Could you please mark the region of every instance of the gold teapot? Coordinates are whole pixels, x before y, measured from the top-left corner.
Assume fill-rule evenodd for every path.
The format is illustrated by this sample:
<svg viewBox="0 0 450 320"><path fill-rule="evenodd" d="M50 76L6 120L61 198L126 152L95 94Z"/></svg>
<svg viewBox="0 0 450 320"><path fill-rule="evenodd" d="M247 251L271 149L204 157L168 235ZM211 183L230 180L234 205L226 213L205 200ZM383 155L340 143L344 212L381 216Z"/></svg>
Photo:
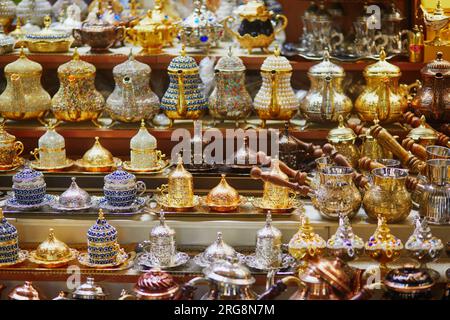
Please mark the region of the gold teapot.
<svg viewBox="0 0 450 320"><path fill-rule="evenodd" d="M162 52L162 48L166 46L172 46L172 43L177 34L177 28L170 17L163 12L162 7L161 0L155 0L155 7L151 10L147 10L147 15L132 27L127 29L127 34L131 42L135 45L140 45L143 50L138 54L147 55L158 54Z"/></svg>
<svg viewBox="0 0 450 320"><path fill-rule="evenodd" d="M162 194L158 202L164 207L180 210L192 208L196 205L194 194L193 177L183 166L183 160L181 156L179 156L177 162L177 167L168 175L168 184L164 184L159 187L158 190Z"/></svg>
<svg viewBox="0 0 450 320"><path fill-rule="evenodd" d="M4 72L7 82L6 88L0 96L0 110L1 116L8 120L12 120L16 121L21 120L38 119L42 118L51 106L51 97L44 89L41 84L42 66L39 64L30 60L26 57L22 48L17 60L5 66Z"/></svg>
<svg viewBox="0 0 450 320"><path fill-rule="evenodd" d="M99 127L97 120L104 107L105 101L104 97L95 89L95 81L96 69L94 65L81 60L76 47L75 49L72 60L58 67L58 76L60 83L60 87L58 91L52 98L52 110L57 120L69 122L78 122L90 120Z"/></svg>
<svg viewBox="0 0 450 320"><path fill-rule="evenodd" d="M263 1L255 0L250 0L245 5L241 6L241 10L239 11L240 25L237 32L231 29L230 23L234 21L234 18L230 16L225 19L224 23L224 27L227 33L231 34L239 43L241 47L247 49L250 55L254 48L261 48L264 52L268 52L269 47L275 39L275 36L286 28L288 22L287 17L281 14L275 14L267 9L267 8ZM273 22L277 23L278 25L274 30Z"/></svg>
<svg viewBox="0 0 450 320"><path fill-rule="evenodd" d="M345 156L355 169L358 164L358 160L360 157L360 153L358 147L354 144L357 137L355 133L352 129L345 126L343 116L339 115L338 119L339 123L338 127L330 130L328 134L327 139L336 149L340 153Z"/></svg>
<svg viewBox="0 0 450 320"><path fill-rule="evenodd" d="M13 168L21 162L19 157L22 153L24 149L23 142L16 140L16 137L10 134L6 131L4 127L4 123L0 123L0 170L7 170Z"/></svg>
<svg viewBox="0 0 450 320"><path fill-rule="evenodd" d="M56 238L53 228L49 228L49 233L47 239L40 244L35 251L30 252L29 260L34 263L46 268L56 268L61 267L66 265L77 257L78 253L75 249L71 249L63 242Z"/></svg>
<svg viewBox="0 0 450 320"><path fill-rule="evenodd" d="M363 206L367 215L371 218L374 219L381 217L390 223L394 223L402 221L410 214L412 207L412 203L410 194L407 190L405 183L408 176L407 170L387 167L372 169L373 183L366 186L367 190L365 193L363 200Z"/></svg>
<svg viewBox="0 0 450 320"><path fill-rule="evenodd" d="M116 167L120 164L120 159L113 157L110 151L105 148L100 144L99 137L95 137L95 143L90 149L86 151L82 158L76 161L76 165L80 167L89 172L107 172Z"/></svg>
<svg viewBox="0 0 450 320"><path fill-rule="evenodd" d="M400 68L386 61L386 54L383 48L379 56L379 61L366 67L363 74L366 81L366 86L355 102L355 110L359 117L362 121L373 122L376 117L382 123L393 123L401 120L403 114L407 108L407 96L410 88L418 86L418 82L409 86L399 84L399 80L402 74Z"/></svg>
<svg viewBox="0 0 450 320"><path fill-rule="evenodd" d="M241 197L236 189L229 185L225 177L226 175L222 173L220 183L210 191L205 198L205 203L211 210L219 212L229 212L233 211L237 209L241 203Z"/></svg>
<svg viewBox="0 0 450 320"><path fill-rule="evenodd" d="M262 121L262 127L265 127L266 120L290 120L297 112L299 108L299 102L291 86L292 66L286 58L280 55L280 49L277 47L274 54L265 59L261 67L261 74L263 81L262 85L255 97L254 102L254 107L258 116Z"/></svg>
<svg viewBox="0 0 450 320"><path fill-rule="evenodd" d="M25 40L27 43L27 47L30 52L35 53L63 53L68 52L71 45L74 40L72 36L68 32L55 30L51 28L51 19L49 15L44 18L44 28L38 32L25 35Z"/></svg>
<svg viewBox="0 0 450 320"><path fill-rule="evenodd" d="M420 7L423 13L423 17L425 25L436 33L434 39L424 42L431 46L444 46L448 44L448 42L441 39L441 34L442 30L446 28L450 21L450 16L446 16L444 9L441 4L441 0L437 0L436 7L432 13L428 13L421 3Z"/></svg>
<svg viewBox="0 0 450 320"><path fill-rule="evenodd" d="M345 77L345 72L343 68L331 62L329 52L325 50L322 62L311 67L308 71L308 77L311 82L311 86L308 92L301 102L300 109L302 114L309 120L316 122L337 122L340 114L345 118L349 115L353 108L353 104L350 98L345 95L342 83Z"/></svg>

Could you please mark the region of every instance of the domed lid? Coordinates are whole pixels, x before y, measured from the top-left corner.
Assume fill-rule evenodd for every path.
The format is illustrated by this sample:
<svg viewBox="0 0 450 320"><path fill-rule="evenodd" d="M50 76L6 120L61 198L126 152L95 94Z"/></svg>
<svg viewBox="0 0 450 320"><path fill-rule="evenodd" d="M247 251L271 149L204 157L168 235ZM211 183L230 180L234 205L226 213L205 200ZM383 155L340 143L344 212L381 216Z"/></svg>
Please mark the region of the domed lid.
<svg viewBox="0 0 450 320"><path fill-rule="evenodd" d="M318 9L315 13L314 18L314 20L325 21L332 20L332 18L330 14L324 4L325 3L320 3L318 7Z"/></svg>
<svg viewBox="0 0 450 320"><path fill-rule="evenodd" d="M376 229L374 233L365 244L365 250L399 250L403 249L403 245L400 239L394 236L387 225L385 218L379 216L378 220L378 224Z"/></svg>
<svg viewBox="0 0 450 320"><path fill-rule="evenodd" d="M161 3L161 0L155 0L155 4L153 9L147 11L147 15L142 19L139 22L134 28L134 29L138 30L142 29L146 30L148 26L154 27L158 27L160 28L164 26L172 23L172 20L169 15L168 15L163 11L163 7Z"/></svg>
<svg viewBox="0 0 450 320"><path fill-rule="evenodd" d="M312 76L323 77L329 76L330 77L345 77L345 73L344 69L340 66L331 62L330 60L330 56L328 50L325 50L323 54L323 58L322 62L312 66L308 71L308 75Z"/></svg>
<svg viewBox="0 0 450 320"><path fill-rule="evenodd" d="M264 2L259 0L250 0L244 5L242 5L239 11L239 16L244 19L246 19L252 22L255 18L264 21L271 17L271 13L270 12L267 8Z"/></svg>
<svg viewBox="0 0 450 320"><path fill-rule="evenodd" d="M181 155L178 156L177 165L174 170L173 170L169 173L168 178L169 180L176 179L184 179L193 180L193 178L192 174L185 169L183 165L183 160L181 156Z"/></svg>
<svg viewBox="0 0 450 320"><path fill-rule="evenodd" d="M44 28L38 32L26 34L25 39L32 42L51 42L70 41L73 37L67 32L53 29L50 27L51 23L51 19L49 15L44 18Z"/></svg>
<svg viewBox="0 0 450 320"><path fill-rule="evenodd" d="M130 52L126 61L120 64L116 65L113 69L113 74L114 76L123 77L132 77L135 75L142 75L140 74L150 75L151 71L151 69L149 65L140 62L136 60L132 52L132 49L130 49Z"/></svg>
<svg viewBox="0 0 450 320"><path fill-rule="evenodd" d="M134 288L134 292L138 295L144 297L152 299L168 299L178 292L180 288L178 284L174 280L172 276L168 273L161 270L157 268L153 268L140 276Z"/></svg>
<svg viewBox="0 0 450 320"><path fill-rule="evenodd" d="M367 77L401 77L401 72L400 68L386 61L386 54L384 48L382 48L379 57L379 61L373 64L367 66L364 70L364 76Z"/></svg>
<svg viewBox="0 0 450 320"><path fill-rule="evenodd" d="M22 29L21 24L21 20L18 16L17 18L16 27L12 32L11 31L8 35L12 37L17 40L20 40L24 38L25 36L25 31Z"/></svg>
<svg viewBox="0 0 450 320"><path fill-rule="evenodd" d="M58 296L51 300L72 300L68 297L68 293L64 291L60 291L58 295Z"/></svg>
<svg viewBox="0 0 450 320"><path fill-rule="evenodd" d="M1 24L0 29L0 45L1 47L14 45L15 41L15 39L14 38L10 36L5 34L3 26Z"/></svg>
<svg viewBox="0 0 450 320"><path fill-rule="evenodd" d="M32 74L36 73L41 74L42 72L42 67L40 64L30 60L27 58L22 47L20 50L19 56L17 60L6 65L4 70L5 74L15 74L13 73L22 74Z"/></svg>
<svg viewBox="0 0 450 320"><path fill-rule="evenodd" d="M212 28L217 27L222 25L217 21L216 15L212 11L208 10L201 0L194 0L194 9L192 13L182 21L180 25L183 28L191 28L195 29L202 28Z"/></svg>
<svg viewBox="0 0 450 320"><path fill-rule="evenodd" d="M212 280L223 284L227 284L241 286L247 286L251 285L255 283L255 279L252 275L248 268L241 264L236 257L225 259L216 260L208 267L203 270L206 277Z"/></svg>
<svg viewBox="0 0 450 320"><path fill-rule="evenodd" d="M112 154L99 143L99 137L95 137L95 142L93 146L84 154L82 160L85 165L94 166L109 166L114 164L114 160Z"/></svg>
<svg viewBox="0 0 450 320"><path fill-rule="evenodd" d="M431 229L428 224L427 219L422 219L422 221L419 217L416 221L416 226L414 231L405 244L405 249L413 251L418 250L427 250L434 256L439 256L440 252L444 247L444 246L441 240L433 235Z"/></svg>
<svg viewBox="0 0 450 320"><path fill-rule="evenodd" d="M94 282L94 278L90 277L88 277L85 283L80 285L72 294L73 299L94 300L102 300L106 298L109 294L105 292L105 290Z"/></svg>
<svg viewBox="0 0 450 320"><path fill-rule="evenodd" d="M82 27L81 27L83 31L94 32L99 32L115 28L113 24L110 23L107 19L103 19L101 12L96 12L98 13L89 15L87 19L82 23Z"/></svg>
<svg viewBox="0 0 450 320"><path fill-rule="evenodd" d="M186 71L188 70L192 72L198 71L198 66L194 58L190 57L191 56L186 56L185 52L185 48L183 44L181 54L173 59L171 61L169 65L167 70L170 72L175 73L179 71L179 70Z"/></svg>
<svg viewBox="0 0 450 320"><path fill-rule="evenodd" d="M266 219L264 227L258 230L256 234L257 238L257 240L268 239L272 239L276 242L280 242L281 244L282 235L281 231L279 229L272 225L272 220L271 213L269 210L266 215Z"/></svg>
<svg viewBox="0 0 450 320"><path fill-rule="evenodd" d="M61 148L65 148L65 140L63 136L56 132L54 126L48 125L46 125L47 129L47 131L39 138L38 143L39 147L41 148L56 149Z"/></svg>
<svg viewBox="0 0 450 320"><path fill-rule="evenodd" d="M160 214L159 220L159 224L152 228L150 234L150 238L155 238L153 237L160 238L164 237L167 238L174 238L175 236L175 230L171 228L166 224L165 220L165 216L163 211L161 211Z"/></svg>
<svg viewBox="0 0 450 320"><path fill-rule="evenodd" d="M22 170L15 174L12 179L14 184L15 183L19 183L30 182L39 179L43 179L44 176L43 176L42 172L41 172L34 170L27 166L25 166Z"/></svg>
<svg viewBox="0 0 450 320"><path fill-rule="evenodd" d="M66 190L60 195L58 200L59 204L67 208L72 208L76 209L88 206L91 202L91 198L89 194L84 190L80 188L76 182L76 178L72 176L71 180L72 180L70 187Z"/></svg>
<svg viewBox="0 0 450 320"><path fill-rule="evenodd" d="M56 238L54 234L54 229L50 227L49 232L47 239L40 244L37 248L34 255L39 259L48 262L57 262L66 259L72 255L70 248L64 243Z"/></svg>
<svg viewBox="0 0 450 320"><path fill-rule="evenodd" d="M270 175L277 176L284 180L288 181L289 179L289 178L280 168L279 164L279 160L276 158L271 161L270 174Z"/></svg>
<svg viewBox="0 0 450 320"><path fill-rule="evenodd" d="M4 122L2 123L0 123L0 143L11 143L15 141L16 139L17 138L13 135L9 133L5 130L5 126Z"/></svg>
<svg viewBox="0 0 450 320"><path fill-rule="evenodd" d="M105 183L120 183L122 184L127 183L136 179L135 175L128 172L124 170L119 166L116 170L111 173L107 175L105 175L104 180Z"/></svg>
<svg viewBox="0 0 450 320"><path fill-rule="evenodd" d="M153 150L157 148L157 142L156 138L152 135L150 133L145 126L145 121L146 120L142 119L140 128L135 136L133 136L130 142L130 148L133 150Z"/></svg>
<svg viewBox="0 0 450 320"><path fill-rule="evenodd" d="M3 210L4 209L0 208L0 243L3 242L8 242L12 240L17 240L18 238L18 233L16 227L9 223L5 217L4 218Z"/></svg>
<svg viewBox="0 0 450 320"><path fill-rule="evenodd" d="M309 17L313 16L318 10L319 8L316 2L317 1L310 1L310 5L307 8L304 13L304 17L308 18Z"/></svg>
<svg viewBox="0 0 450 320"><path fill-rule="evenodd" d="M426 119L424 115L422 115L420 119L420 124L418 127L411 129L407 136L408 137L416 141L425 140L437 140L438 137L436 132L433 129L426 127Z"/></svg>
<svg viewBox="0 0 450 320"><path fill-rule="evenodd" d="M301 224L299 229L295 235L291 239L289 243L289 251L307 248L307 249L324 248L326 247L326 243L324 239L314 232L314 230L310 223L309 218L303 215Z"/></svg>
<svg viewBox="0 0 450 320"><path fill-rule="evenodd" d="M229 50L227 55L220 58L217 63L214 69L223 72L231 72L244 71L246 70L245 66L243 62L238 56L234 55L232 51L232 47L230 45Z"/></svg>
<svg viewBox="0 0 450 320"><path fill-rule="evenodd" d="M364 249L364 242L361 238L354 234L352 227L349 220L348 216L344 215L340 215L339 220L339 225L335 233L327 242L327 247L331 249L347 249L351 250L356 249Z"/></svg>
<svg viewBox="0 0 450 320"><path fill-rule="evenodd" d="M330 286L339 292L343 294L349 294L354 293L354 281L357 275L354 269L346 264L345 262L338 258L332 260L324 258L321 258L308 261L308 269L311 275L315 275L320 279L324 281Z"/></svg>
<svg viewBox="0 0 450 320"><path fill-rule="evenodd" d="M219 259L224 259L228 257L235 257L237 253L236 252L233 247L225 243L222 236L222 232L218 232L216 241L214 243L207 247L203 253L203 257L206 261L211 263Z"/></svg>
<svg viewBox="0 0 450 320"><path fill-rule="evenodd" d="M261 71L264 72L270 72L274 71L279 72L288 72L292 71L292 67L289 61L286 57L280 55L280 50L278 46L276 46L274 53L274 54L266 58L263 63L261 67Z"/></svg>
<svg viewBox="0 0 450 320"><path fill-rule="evenodd" d="M443 53L441 52L437 52L436 57L436 59L432 61L425 65L421 71L422 75L427 76L434 76L439 73L446 77L450 76L450 62L446 60L443 59Z"/></svg>
<svg viewBox="0 0 450 320"><path fill-rule="evenodd" d="M112 242L117 240L117 232L115 228L107 222L104 216L102 209L99 209L99 213L98 218L95 224L89 228L87 233L88 241L97 243L108 242Z"/></svg>
<svg viewBox="0 0 450 320"><path fill-rule="evenodd" d="M26 282L22 285L16 286L8 295L8 297L12 300L41 300L40 295L38 291L32 286L32 282L30 281L24 281Z"/></svg>
<svg viewBox="0 0 450 320"><path fill-rule="evenodd" d="M237 190L228 184L226 180L226 175L222 173L221 179L218 185L211 189L206 198L207 204L211 206L232 206L240 204L240 196Z"/></svg>
<svg viewBox="0 0 450 320"><path fill-rule="evenodd" d="M350 128L346 127L344 123L344 119L342 115L339 115L338 119L339 123L338 127L330 130L327 137L328 141L333 143L337 143L354 140L357 137L354 131Z"/></svg>
<svg viewBox="0 0 450 320"><path fill-rule="evenodd" d="M75 47L73 55L71 60L63 64L58 67L58 74L67 76L71 75L76 76L83 76L92 74L96 72L95 66L91 64L80 59L80 57L77 48Z"/></svg>
<svg viewBox="0 0 450 320"><path fill-rule="evenodd" d="M421 290L427 290L434 286L435 282L430 274L427 269L408 267L404 267L402 268L394 269L389 271L385 278L383 282L389 289L400 292L417 292Z"/></svg>

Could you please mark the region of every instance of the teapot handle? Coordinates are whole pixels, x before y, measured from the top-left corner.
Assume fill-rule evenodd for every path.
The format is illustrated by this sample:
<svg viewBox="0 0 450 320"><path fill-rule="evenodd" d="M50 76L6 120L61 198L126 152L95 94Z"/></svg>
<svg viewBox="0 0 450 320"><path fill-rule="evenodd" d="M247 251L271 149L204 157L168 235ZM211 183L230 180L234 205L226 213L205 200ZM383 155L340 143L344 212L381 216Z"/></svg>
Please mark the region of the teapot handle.
<svg viewBox="0 0 450 320"><path fill-rule="evenodd" d="M167 196L168 194L168 184L162 184L161 186L157 188L157 191L163 196Z"/></svg>
<svg viewBox="0 0 450 320"><path fill-rule="evenodd" d="M278 90L278 74L276 70L272 70L270 74L271 80L271 95L269 107L269 112L272 117L276 117L279 115L281 107L279 102L278 99L277 88Z"/></svg>
<svg viewBox="0 0 450 320"><path fill-rule="evenodd" d="M391 82L389 78L384 78L381 83L378 87L379 94L377 95L382 98L380 100L376 106L376 114L378 117L380 121L386 120L389 116L391 112L390 99L390 91L391 93L390 84Z"/></svg>
<svg viewBox="0 0 450 320"><path fill-rule="evenodd" d="M126 28L125 31L126 36L134 46L135 45L137 44L137 33L135 29L133 28Z"/></svg>
<svg viewBox="0 0 450 320"><path fill-rule="evenodd" d="M257 298L257 300L271 300L277 297L285 291L290 283L294 283L298 288L302 288L305 287L304 283L298 278L293 276L289 276L279 280L271 287Z"/></svg>
<svg viewBox="0 0 450 320"><path fill-rule="evenodd" d="M34 157L38 162L39 160L39 148L35 148L34 150L29 153L33 156L34 156Z"/></svg>
<svg viewBox="0 0 450 320"><path fill-rule="evenodd" d="M208 279L204 277L195 277L188 282L184 285L182 287L182 299L191 300L193 299L194 292L195 292L197 288L195 287L200 283L206 283L210 286L212 284L211 280Z"/></svg>
<svg viewBox="0 0 450 320"><path fill-rule="evenodd" d="M234 38L239 39L240 37L240 35L232 29L229 23L231 23L235 21L235 18L231 16L227 16L222 22L226 32L233 36Z"/></svg>
<svg viewBox="0 0 450 320"><path fill-rule="evenodd" d="M179 91L177 104L177 108L176 108L178 115L183 116L185 116L187 112L186 100L185 99L184 81L183 70L178 70L177 76L178 82L178 89Z"/></svg>
<svg viewBox="0 0 450 320"><path fill-rule="evenodd" d="M72 29L72 35L76 42L79 43L83 43L82 38L81 30L79 29Z"/></svg>
<svg viewBox="0 0 450 320"><path fill-rule="evenodd" d="M277 14L276 16L275 14L274 20L279 21L281 20L281 24L277 25L279 26L275 28L274 33L275 36L281 32L287 27L288 21L287 17L285 15L281 14Z"/></svg>

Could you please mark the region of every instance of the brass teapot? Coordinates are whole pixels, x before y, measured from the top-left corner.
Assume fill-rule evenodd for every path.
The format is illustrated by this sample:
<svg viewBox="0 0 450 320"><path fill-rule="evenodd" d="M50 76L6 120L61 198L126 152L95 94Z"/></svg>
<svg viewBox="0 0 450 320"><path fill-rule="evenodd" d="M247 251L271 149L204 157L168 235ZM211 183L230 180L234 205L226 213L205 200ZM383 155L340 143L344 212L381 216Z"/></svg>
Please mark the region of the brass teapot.
<svg viewBox="0 0 450 320"><path fill-rule="evenodd" d="M81 60L76 47L75 49L72 60L58 67L58 77L60 81L60 87L58 91L52 98L52 110L57 120L69 122L78 122L90 120L100 127L97 120L104 107L105 101L102 95L95 89L95 79L96 69L94 65Z"/></svg>
<svg viewBox="0 0 450 320"><path fill-rule="evenodd" d="M345 95L342 83L345 77L345 72L343 68L329 61L330 56L327 50L325 50L322 62L311 67L308 71L308 77L311 82L311 86L308 92L301 102L300 109L303 115L309 120L316 122L337 122L340 114L345 118L349 115L353 107L353 103L349 97Z"/></svg>
<svg viewBox="0 0 450 320"><path fill-rule="evenodd" d="M299 108L299 102L295 94L291 85L292 67L288 60L284 57L280 55L280 51L277 47L274 54L265 59L261 67L261 74L263 81L262 85L255 97L254 102L254 107L258 116L262 121L262 127L266 126L266 120L290 120L297 112Z"/></svg>
<svg viewBox="0 0 450 320"><path fill-rule="evenodd" d="M170 17L163 12L161 0L155 0L155 7L151 10L147 10L147 15L132 27L127 29L127 34L129 38L134 45L138 45L142 47L142 51L138 54L143 55L150 55L162 53L162 48L166 46L172 46L173 39L176 38L177 28Z"/></svg>
<svg viewBox="0 0 450 320"><path fill-rule="evenodd" d="M443 59L443 52L437 52L436 59L427 64L421 71L421 76L424 84L418 89L416 94L411 103L411 105L417 115L424 115L428 121L440 123L450 123L450 62Z"/></svg>
<svg viewBox="0 0 450 320"><path fill-rule="evenodd" d="M22 48L17 60L5 66L4 72L7 82L6 89L0 96L0 110L1 116L8 120L12 120L16 121L21 120L38 119L42 118L51 106L51 100L50 96L44 89L41 84L42 66L39 64L28 59L25 55Z"/></svg>
<svg viewBox="0 0 450 320"><path fill-rule="evenodd" d="M416 83L409 86L399 84L399 80L402 74L400 68L386 61L386 54L383 48L379 57L379 61L366 67L363 74L366 80L366 86L355 102L355 110L359 117L362 121L373 122L376 117L382 123L393 123L401 120L403 114L407 108L407 99L408 91L413 87L419 85Z"/></svg>
<svg viewBox="0 0 450 320"><path fill-rule="evenodd" d="M263 1L256 0L252 0L241 6L241 9L238 14L240 18L240 25L237 32L231 29L230 23L234 21L233 17L229 17L225 19L224 24L225 30L237 40L242 48L247 49L249 54L251 54L254 48L259 48L268 54L269 50L269 47L275 39L275 36L286 28L288 22L287 17L281 14L275 14L267 9L267 8ZM277 23L278 25L274 30L273 22Z"/></svg>

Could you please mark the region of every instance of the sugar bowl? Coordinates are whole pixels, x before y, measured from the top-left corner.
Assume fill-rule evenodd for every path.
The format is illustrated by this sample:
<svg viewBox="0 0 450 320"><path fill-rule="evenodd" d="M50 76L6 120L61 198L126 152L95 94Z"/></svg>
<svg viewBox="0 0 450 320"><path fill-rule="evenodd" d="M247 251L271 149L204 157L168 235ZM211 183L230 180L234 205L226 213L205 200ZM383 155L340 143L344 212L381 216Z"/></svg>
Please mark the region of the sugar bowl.
<svg viewBox="0 0 450 320"><path fill-rule="evenodd" d="M242 201L241 197L236 189L229 185L225 177L225 174L222 174L219 184L212 189L210 191L204 199L205 205L209 207L212 211L223 212L229 212L234 211L238 208Z"/></svg>
<svg viewBox="0 0 450 320"><path fill-rule="evenodd" d="M342 214L339 218L339 225L335 233L327 242L327 249L330 254L341 259L346 262L351 261L355 259L363 253L364 249L364 241L358 236L354 233L352 228L348 217Z"/></svg>
<svg viewBox="0 0 450 320"><path fill-rule="evenodd" d="M61 53L68 52L73 40L72 36L68 32L55 30L51 28L51 20L50 16L46 16L44 20L44 28L36 33L25 34L25 40L27 43L27 47L30 52L35 53Z"/></svg>
<svg viewBox="0 0 450 320"><path fill-rule="evenodd" d="M76 161L76 165L89 172L107 172L116 167L120 162L120 160L112 156L111 152L101 145L99 137L95 137L95 141L93 145L90 149L86 151L82 158Z"/></svg>
<svg viewBox="0 0 450 320"><path fill-rule="evenodd" d="M104 184L103 191L106 199L109 205L116 207L127 207L132 205L135 201L137 196L140 196L145 193L146 189L145 183L141 181L136 181L135 175L123 170L120 166L118 169L104 177Z"/></svg>
<svg viewBox="0 0 450 320"><path fill-rule="evenodd" d="M76 177L71 177L71 183L68 189L63 192L58 198L58 202L52 205L53 208L59 211L77 211L84 210L89 208L93 205L92 200L89 194L84 190L80 188L76 182Z"/></svg>
<svg viewBox="0 0 450 320"><path fill-rule="evenodd" d="M78 286L72 294L72 298L76 300L106 300L109 295L101 286L96 283L95 284L94 278L91 277L87 277L86 282Z"/></svg>

